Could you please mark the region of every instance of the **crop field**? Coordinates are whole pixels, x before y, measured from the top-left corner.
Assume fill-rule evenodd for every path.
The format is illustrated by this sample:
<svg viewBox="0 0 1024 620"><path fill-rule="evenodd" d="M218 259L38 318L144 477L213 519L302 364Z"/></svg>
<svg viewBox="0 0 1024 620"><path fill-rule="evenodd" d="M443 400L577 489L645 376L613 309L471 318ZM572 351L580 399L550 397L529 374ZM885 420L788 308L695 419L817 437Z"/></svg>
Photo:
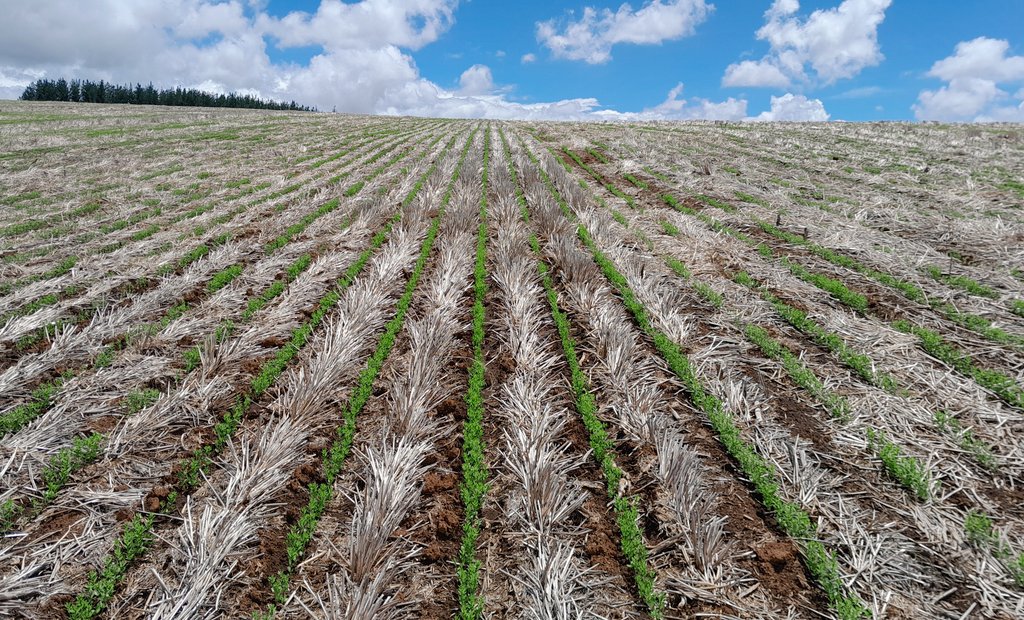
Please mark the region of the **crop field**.
<svg viewBox="0 0 1024 620"><path fill-rule="evenodd" d="M238 110L0 102L0 617L33 618L817 618L1024 618L1024 130L1014 125L686 123L602 124L478 121Z"/></svg>

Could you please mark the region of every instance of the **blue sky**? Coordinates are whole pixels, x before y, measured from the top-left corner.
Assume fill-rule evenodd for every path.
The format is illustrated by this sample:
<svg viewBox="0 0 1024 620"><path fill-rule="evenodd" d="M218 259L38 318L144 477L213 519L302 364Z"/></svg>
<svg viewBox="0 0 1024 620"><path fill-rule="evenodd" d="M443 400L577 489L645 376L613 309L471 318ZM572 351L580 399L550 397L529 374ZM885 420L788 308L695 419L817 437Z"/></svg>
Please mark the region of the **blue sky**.
<svg viewBox="0 0 1024 620"><path fill-rule="evenodd" d="M70 45L66 58L41 57L33 64L31 52L6 50L0 25L0 97L32 75L63 73L61 63L81 73L125 81L138 78L178 82L219 90L241 90L345 111L463 116L582 118L739 118L832 120L1024 120L1024 0L748 0L714 3L703 0L516 2L433 0L370 0L342 3L338 0L165 0L163 40L151 54L166 61L122 65L91 48L87 37ZM16 0L0 0L12 28L65 17L45 10L72 0L54 0L29 9ZM96 23L96 37L130 37L134 34ZM95 0L130 15L139 3ZM78 20L79 28L88 33L92 22ZM195 58L190 64L173 61L174 56Z"/></svg>
<svg viewBox="0 0 1024 620"><path fill-rule="evenodd" d="M469 66L478 63L490 66L496 84L510 88L509 99L534 102L583 97L596 97L603 106L634 112L658 104L679 81L685 84L684 94L718 100L731 96L748 98L755 109L767 108L770 95L780 95L788 89L721 87L723 69L739 59L763 55L770 46L755 39L755 31L764 24L764 12L772 2L747 0L719 1L710 17L697 30L696 35L653 45L616 45L611 62L598 65L554 58L536 41L536 22L577 14L586 6L616 9L622 2L558 2L526 0L510 3L477 0L459 4L453 26L437 41L412 54L422 74L442 86L456 89L460 74ZM1009 40L1015 52L1024 54L1024 0L894 0L878 30L878 41L886 60L856 76L828 86L804 88L801 93L821 99L833 118L849 120L912 120L912 106L920 90L937 86L941 81L925 75L934 62L951 54L958 42L982 36ZM269 11L281 15L293 10L315 12L319 0L283 0L269 3ZM800 5L803 14L839 5L835 0L803 0ZM536 54L538 61L524 65L520 59L526 53ZM276 57L294 59L291 49Z"/></svg>

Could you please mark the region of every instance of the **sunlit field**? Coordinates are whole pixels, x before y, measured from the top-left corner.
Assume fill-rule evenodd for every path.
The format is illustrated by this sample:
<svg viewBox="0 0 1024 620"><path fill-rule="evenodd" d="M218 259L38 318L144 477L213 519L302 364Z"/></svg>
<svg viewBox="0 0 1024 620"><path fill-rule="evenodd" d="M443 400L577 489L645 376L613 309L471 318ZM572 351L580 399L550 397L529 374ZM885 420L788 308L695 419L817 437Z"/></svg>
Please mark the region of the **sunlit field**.
<svg viewBox="0 0 1024 620"><path fill-rule="evenodd" d="M2 101L0 122L0 616L47 618L640 618L1020 618L1024 610L1024 134L1020 125L725 123L532 123L195 108Z"/></svg>

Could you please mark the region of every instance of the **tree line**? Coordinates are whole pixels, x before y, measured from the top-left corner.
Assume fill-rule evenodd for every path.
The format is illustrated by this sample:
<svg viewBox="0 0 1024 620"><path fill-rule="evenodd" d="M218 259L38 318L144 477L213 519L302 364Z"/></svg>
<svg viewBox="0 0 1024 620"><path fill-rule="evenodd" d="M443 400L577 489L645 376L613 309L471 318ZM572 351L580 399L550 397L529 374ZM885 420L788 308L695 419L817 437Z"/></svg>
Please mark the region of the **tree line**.
<svg viewBox="0 0 1024 620"><path fill-rule="evenodd" d="M210 93L196 89L186 89L179 87L158 90L151 83L146 86L139 84L119 85L103 81L96 82L88 80L68 80L60 78L55 80L40 79L27 86L19 99L29 101L53 101L180 106L192 106L281 110L316 111L312 107L298 105L294 100L288 103L261 99L248 95L232 93L226 95Z"/></svg>

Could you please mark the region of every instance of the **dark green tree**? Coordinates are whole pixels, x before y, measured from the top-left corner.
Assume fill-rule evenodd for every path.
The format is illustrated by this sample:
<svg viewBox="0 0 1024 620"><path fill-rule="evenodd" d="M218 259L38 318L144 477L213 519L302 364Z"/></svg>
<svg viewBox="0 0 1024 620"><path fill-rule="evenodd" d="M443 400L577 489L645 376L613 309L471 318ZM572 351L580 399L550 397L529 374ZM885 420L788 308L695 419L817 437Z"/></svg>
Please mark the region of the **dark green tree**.
<svg viewBox="0 0 1024 620"><path fill-rule="evenodd" d="M40 79L27 86L21 96L22 100L161 105L170 106L194 106L309 111L315 111L315 107L299 106L296 102L278 102L235 93L223 94L214 94L195 89L185 89L179 86L158 91L151 82L144 88L141 83L122 85L110 84L102 80L95 82L88 80L67 80L60 78L56 80Z"/></svg>

